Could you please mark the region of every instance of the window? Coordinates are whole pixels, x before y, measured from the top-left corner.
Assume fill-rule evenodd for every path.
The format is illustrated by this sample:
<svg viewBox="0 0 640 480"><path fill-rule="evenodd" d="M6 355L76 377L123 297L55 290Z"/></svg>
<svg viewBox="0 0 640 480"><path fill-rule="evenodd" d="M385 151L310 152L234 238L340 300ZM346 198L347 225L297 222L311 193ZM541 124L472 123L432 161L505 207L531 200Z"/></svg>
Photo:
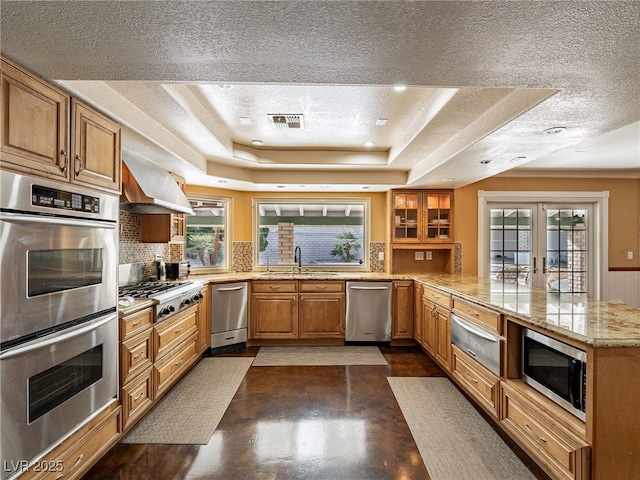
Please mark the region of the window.
<svg viewBox="0 0 640 480"><path fill-rule="evenodd" d="M255 257L254 263L257 269L276 267L291 267L297 265L299 251L302 266L306 268L335 270L336 269L368 269L369 207L368 200L337 198L335 199L254 199L255 225L254 232L255 244L260 246L254 251Z"/></svg>
<svg viewBox="0 0 640 480"><path fill-rule="evenodd" d="M199 198L189 198L195 215L186 215L186 233L185 256L191 265L191 269L228 269L229 249L230 242L227 240L229 200L217 198Z"/></svg>

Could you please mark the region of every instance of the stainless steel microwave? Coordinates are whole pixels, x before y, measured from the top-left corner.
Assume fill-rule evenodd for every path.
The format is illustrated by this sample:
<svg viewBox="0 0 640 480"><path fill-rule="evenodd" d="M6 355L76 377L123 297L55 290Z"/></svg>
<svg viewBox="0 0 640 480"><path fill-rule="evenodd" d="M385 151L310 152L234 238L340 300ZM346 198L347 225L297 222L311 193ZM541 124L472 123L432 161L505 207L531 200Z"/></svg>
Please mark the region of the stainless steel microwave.
<svg viewBox="0 0 640 480"><path fill-rule="evenodd" d="M580 419L586 420L586 375L587 359L586 352L577 348L532 330L524 328L522 335L522 377L525 382Z"/></svg>

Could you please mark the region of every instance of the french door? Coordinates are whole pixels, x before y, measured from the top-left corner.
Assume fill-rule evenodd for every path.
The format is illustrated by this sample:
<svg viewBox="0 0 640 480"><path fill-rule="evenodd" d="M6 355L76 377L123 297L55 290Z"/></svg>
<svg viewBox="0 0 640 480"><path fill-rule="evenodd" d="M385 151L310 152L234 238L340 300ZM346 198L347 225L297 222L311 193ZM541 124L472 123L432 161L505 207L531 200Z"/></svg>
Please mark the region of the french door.
<svg viewBox="0 0 640 480"><path fill-rule="evenodd" d="M491 202L487 204L489 223L488 232L489 236L488 249L484 254L488 255L487 272L493 285L504 291L528 291L532 288L545 289L550 292L590 294L592 288L593 276L594 229L592 228L593 204L555 203L495 203Z"/></svg>

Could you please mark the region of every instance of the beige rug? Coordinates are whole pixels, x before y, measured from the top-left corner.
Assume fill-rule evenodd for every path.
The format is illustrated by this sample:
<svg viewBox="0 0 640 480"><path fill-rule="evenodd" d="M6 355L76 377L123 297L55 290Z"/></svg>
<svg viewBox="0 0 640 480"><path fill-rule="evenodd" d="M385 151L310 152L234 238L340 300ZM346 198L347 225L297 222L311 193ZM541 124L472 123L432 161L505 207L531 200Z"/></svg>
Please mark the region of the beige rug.
<svg viewBox="0 0 640 480"><path fill-rule="evenodd" d="M290 347L261 347L252 366L323 366L346 365L387 365L386 360L377 346L292 346Z"/></svg>
<svg viewBox="0 0 640 480"><path fill-rule="evenodd" d="M214 358L204 358L184 377L172 389L121 441L122 443L163 444L207 444L235 394L254 358L248 357L216 357Z"/></svg>
<svg viewBox="0 0 640 480"><path fill-rule="evenodd" d="M534 476L492 428L447 378L413 378L389 377L388 380L414 438L432 480L451 480L455 479L476 480L536 480Z"/></svg>

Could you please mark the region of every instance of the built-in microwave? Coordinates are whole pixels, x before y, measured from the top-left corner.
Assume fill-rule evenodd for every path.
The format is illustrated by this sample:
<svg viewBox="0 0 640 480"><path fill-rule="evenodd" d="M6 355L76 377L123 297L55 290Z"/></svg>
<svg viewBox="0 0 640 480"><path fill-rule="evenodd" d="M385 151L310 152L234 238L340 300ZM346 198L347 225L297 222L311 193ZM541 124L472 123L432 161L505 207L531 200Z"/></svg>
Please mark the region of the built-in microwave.
<svg viewBox="0 0 640 480"><path fill-rule="evenodd" d="M524 328L522 335L522 378L528 384L580 419L586 420L586 369L587 363L586 352L577 348L530 329Z"/></svg>

